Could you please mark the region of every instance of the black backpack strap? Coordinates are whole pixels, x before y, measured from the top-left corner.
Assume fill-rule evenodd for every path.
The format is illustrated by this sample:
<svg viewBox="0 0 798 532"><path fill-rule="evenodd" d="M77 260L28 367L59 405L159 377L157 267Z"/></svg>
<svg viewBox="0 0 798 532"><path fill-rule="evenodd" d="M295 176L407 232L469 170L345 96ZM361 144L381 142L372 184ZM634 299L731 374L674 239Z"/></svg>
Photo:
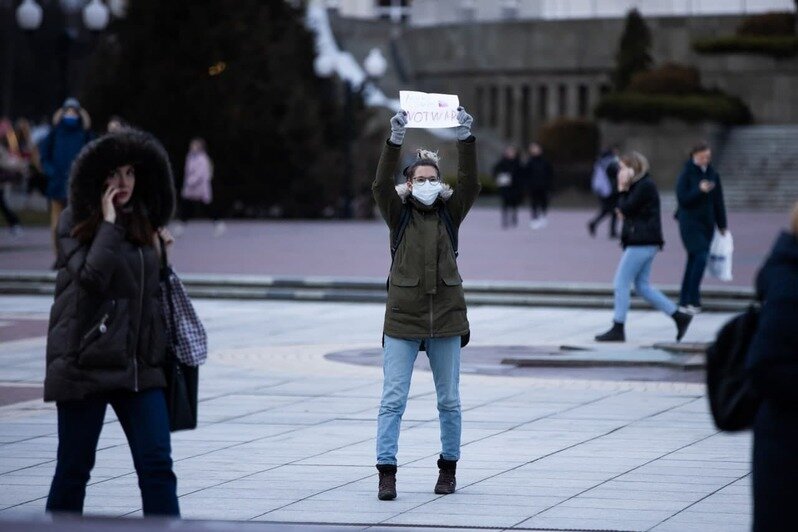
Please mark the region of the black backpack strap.
<svg viewBox="0 0 798 532"><path fill-rule="evenodd" d="M456 259L459 255L458 246L458 233L454 225L453 221L449 212L445 205L442 205L438 210L439 216L443 222L451 241L453 251Z"/></svg>

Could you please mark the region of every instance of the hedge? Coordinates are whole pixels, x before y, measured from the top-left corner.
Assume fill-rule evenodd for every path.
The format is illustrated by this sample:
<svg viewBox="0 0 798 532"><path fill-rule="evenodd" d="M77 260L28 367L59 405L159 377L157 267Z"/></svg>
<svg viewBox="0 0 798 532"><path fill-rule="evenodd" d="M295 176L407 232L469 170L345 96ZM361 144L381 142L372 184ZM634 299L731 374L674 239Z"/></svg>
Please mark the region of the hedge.
<svg viewBox="0 0 798 532"><path fill-rule="evenodd" d="M633 93L656 94L687 95L702 92L700 75L697 69L693 67L680 65L675 63L666 63L659 67L651 70L637 73L633 76L626 90Z"/></svg>
<svg viewBox="0 0 798 532"><path fill-rule="evenodd" d="M736 35L725 37L702 39L694 41L692 47L698 53L711 54L740 53L765 55L777 58L794 57L798 52L798 36L750 36Z"/></svg>
<svg viewBox="0 0 798 532"><path fill-rule="evenodd" d="M796 22L796 17L795 13L787 12L773 12L756 15L753 15L745 18L735 31L738 36L795 36L796 30L795 26Z"/></svg>
<svg viewBox="0 0 798 532"><path fill-rule="evenodd" d="M750 111L744 102L738 98L718 93L706 93L682 96L644 94L623 92L606 94L600 101L594 111L597 117L619 122L626 121L655 123L664 118L675 118L690 122L710 121L725 124L746 124L751 122L752 118Z"/></svg>

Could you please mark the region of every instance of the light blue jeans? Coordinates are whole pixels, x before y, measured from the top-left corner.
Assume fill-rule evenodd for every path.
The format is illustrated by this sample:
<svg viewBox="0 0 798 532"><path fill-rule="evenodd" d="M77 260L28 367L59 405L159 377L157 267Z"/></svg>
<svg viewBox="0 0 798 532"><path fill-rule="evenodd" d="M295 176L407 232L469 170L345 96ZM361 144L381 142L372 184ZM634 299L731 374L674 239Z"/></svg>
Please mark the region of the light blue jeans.
<svg viewBox="0 0 798 532"><path fill-rule="evenodd" d="M629 246L624 251L616 272L614 282L614 322L625 323L631 297L630 289L633 284L635 292L656 308L670 316L677 310L677 306L671 301L659 290L651 286L649 279L654 258L659 249L659 246Z"/></svg>
<svg viewBox="0 0 798 532"><path fill-rule="evenodd" d="M397 339L386 335L384 341L384 377L383 390L378 420L376 447L378 464L397 465L398 440L402 416L406 407L413 369L420 347L421 339ZM458 460L460 456L461 428L461 407L459 393L459 385L461 337L453 337L424 339L436 389L440 424L441 454L445 460Z"/></svg>

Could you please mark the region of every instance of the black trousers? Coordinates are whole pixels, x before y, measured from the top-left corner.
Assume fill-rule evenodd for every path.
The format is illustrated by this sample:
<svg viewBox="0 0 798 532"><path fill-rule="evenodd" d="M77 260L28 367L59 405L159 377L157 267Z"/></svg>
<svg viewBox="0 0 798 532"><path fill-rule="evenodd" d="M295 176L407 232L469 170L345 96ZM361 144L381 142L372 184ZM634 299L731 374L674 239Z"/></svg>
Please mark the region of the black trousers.
<svg viewBox="0 0 798 532"><path fill-rule="evenodd" d="M549 192L544 189L530 189L529 193L530 199L531 215L534 220L541 216L545 216L547 213L549 205Z"/></svg>
<svg viewBox="0 0 798 532"><path fill-rule="evenodd" d="M2 184L0 184L0 209L9 226L12 227L20 224L20 220L18 216L11 210L6 201Z"/></svg>
<svg viewBox="0 0 798 532"><path fill-rule="evenodd" d="M614 194L605 198L599 198L600 202L600 209L597 215L590 221L590 225L595 228L606 216L610 215L610 236L617 236L617 215L616 211L617 203L617 198Z"/></svg>

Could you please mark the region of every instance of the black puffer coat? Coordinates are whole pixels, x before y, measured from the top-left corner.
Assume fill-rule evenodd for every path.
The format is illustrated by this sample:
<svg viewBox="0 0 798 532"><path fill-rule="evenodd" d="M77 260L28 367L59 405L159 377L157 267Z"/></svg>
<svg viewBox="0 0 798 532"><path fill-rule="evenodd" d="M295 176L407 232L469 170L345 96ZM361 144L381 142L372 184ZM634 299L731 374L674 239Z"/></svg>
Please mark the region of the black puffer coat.
<svg viewBox="0 0 798 532"><path fill-rule="evenodd" d="M618 208L624 216L621 237L622 247L635 246L648 246L653 245L662 247L664 243L661 222L659 193L655 184L647 173L637 181L632 184L628 191L620 193L618 200Z"/></svg>
<svg viewBox="0 0 798 532"><path fill-rule="evenodd" d="M798 263L798 240L794 234L785 232L778 237L770 255L757 277L757 292L763 303L759 322L749 348L747 363L754 388L762 400L754 425L753 480L754 504L754 531L794 530L794 505L798 497L798 452L798 369Z"/></svg>
<svg viewBox="0 0 798 532"><path fill-rule="evenodd" d="M50 316L47 346L47 365L44 392L44 401L64 401L79 400L96 393L123 390L135 391L166 386L163 367L166 349L166 329L159 299L159 255L153 246L139 246L127 239L122 213L115 225L102 221L91 243L83 244L71 235L73 228L100 210L105 179L113 169L126 164L134 164L136 177L132 201L142 202L153 228L163 227L173 214L175 195L171 167L166 153L160 143L148 134L131 129L107 135L89 144L81 151L72 168L70 180L70 206L61 216L57 229L58 249L55 299Z"/></svg>

